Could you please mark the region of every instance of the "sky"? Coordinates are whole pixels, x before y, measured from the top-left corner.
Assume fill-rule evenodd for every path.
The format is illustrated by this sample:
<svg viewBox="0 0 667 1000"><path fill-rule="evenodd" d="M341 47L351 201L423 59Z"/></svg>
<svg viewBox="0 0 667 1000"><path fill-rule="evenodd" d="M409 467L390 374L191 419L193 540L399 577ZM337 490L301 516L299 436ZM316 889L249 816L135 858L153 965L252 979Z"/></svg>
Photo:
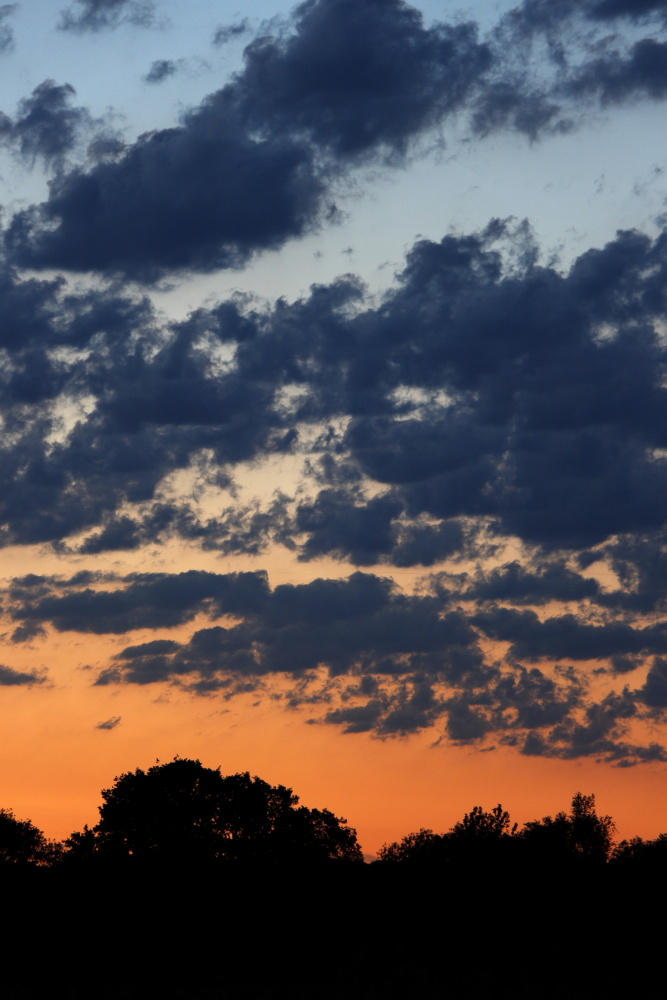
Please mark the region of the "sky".
<svg viewBox="0 0 667 1000"><path fill-rule="evenodd" d="M473 806L503 804L520 823L567 807L574 792L594 793L624 837L667 830L667 629L665 619L667 457L666 0L533 0L472 3L333 0L182 3L166 0L42 0L0 5L0 181L2 185L0 308L0 587L0 803L57 838L96 820L101 791L121 772L182 756L291 786L308 807L330 808L355 826L366 853L421 826L445 831Z"/></svg>

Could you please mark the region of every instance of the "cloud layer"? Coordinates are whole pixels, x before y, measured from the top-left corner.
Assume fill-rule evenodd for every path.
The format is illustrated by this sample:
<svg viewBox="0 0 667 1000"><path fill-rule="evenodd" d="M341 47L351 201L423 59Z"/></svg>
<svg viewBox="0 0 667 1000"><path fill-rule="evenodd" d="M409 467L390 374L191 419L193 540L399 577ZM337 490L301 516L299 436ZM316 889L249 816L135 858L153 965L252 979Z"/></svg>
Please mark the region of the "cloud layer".
<svg viewBox="0 0 667 1000"><path fill-rule="evenodd" d="M98 134L86 165L74 163L80 139L94 127L69 85L46 80L0 121L0 138L29 166L40 160L54 171L45 202L18 209L7 221L0 278L1 545L49 547L64 559L137 551L171 542L230 557L257 556L281 546L305 565L329 557L349 566L347 578L271 587L264 571L33 575L12 580L2 597L9 645L45 642L52 631L127 638L98 670L96 685L173 684L201 696L266 692L319 723L383 737L430 729L458 743L513 746L526 755L591 756L624 765L665 758L665 749L646 735L667 709L667 632L663 624L667 529L666 236L623 230L605 246L583 251L567 270L545 261L527 223L492 218L482 230L414 241L390 290L377 299L354 274L341 277L290 303L234 295L171 321L138 288L172 276L234 268L340 218L334 192L361 167L394 170L455 134L479 138L502 128L544 141L615 105L663 98L667 92L663 2L525 0L485 36L473 21L426 24L420 12L399 0L312 0L297 7L283 27L249 42L242 69L172 127L148 132L129 144ZM123 0L79 0L63 13L61 28L79 33L155 21L155 5ZM282 460L295 470L291 488L247 500L236 482L246 470ZM415 566L425 573L420 589L404 592L386 574ZM39 684L44 675L1 667L0 685ZM158 84L181 63L155 61L144 80ZM0 48L12 45L6 24L14 6L0 7ZM249 30L246 22L216 31L215 45ZM61 271L86 273L86 283L72 284Z"/></svg>
<svg viewBox="0 0 667 1000"><path fill-rule="evenodd" d="M486 39L474 21L426 25L420 12L400 0L318 0L297 6L285 32L257 37L244 49L244 68L173 127L144 134L118 157L64 172L52 183L47 201L15 213L4 240L10 260L20 267L97 271L151 283L166 274L239 267L256 255L338 219L334 193L338 179L361 163L400 164L422 146L429 148L453 120L467 121L469 130L482 136L498 130L520 131L532 139L573 128L582 115L610 104L663 99L667 91L667 50L650 16L660 14L660 5L586 4L528 2L508 13ZM126 0L80 0L63 14L62 27L71 30L100 30L126 20L145 25L153 20L153 4ZM589 36L629 17L650 32L645 37ZM176 61L158 60L144 79L155 84L176 71ZM247 27L231 25L231 34ZM215 38L227 38L221 27Z"/></svg>

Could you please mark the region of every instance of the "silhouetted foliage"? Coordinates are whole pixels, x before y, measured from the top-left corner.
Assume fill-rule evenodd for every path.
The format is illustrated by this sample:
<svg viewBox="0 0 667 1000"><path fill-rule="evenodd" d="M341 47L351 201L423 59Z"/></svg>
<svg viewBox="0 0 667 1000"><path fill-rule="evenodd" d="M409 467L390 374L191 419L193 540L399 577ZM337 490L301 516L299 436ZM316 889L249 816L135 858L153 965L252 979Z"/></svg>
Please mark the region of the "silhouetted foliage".
<svg viewBox="0 0 667 1000"><path fill-rule="evenodd" d="M496 841L504 837L516 833L517 823L510 829L510 817L508 812L503 810L499 803L491 812L486 812L479 806L474 807L471 812L464 815L463 820L455 824L450 833L451 838L459 843L474 844L482 842Z"/></svg>
<svg viewBox="0 0 667 1000"><path fill-rule="evenodd" d="M632 864L644 867L650 867L655 870L662 869L667 865L667 833L662 833L652 840L645 840L638 836L628 840L624 840L614 847L610 859L612 863L624 865Z"/></svg>
<svg viewBox="0 0 667 1000"><path fill-rule="evenodd" d="M542 819L526 823L519 835L529 848L531 854L546 861L565 861L576 860L603 864L609 859L613 846L614 822L610 816L598 816L595 807L595 796L576 793L572 800L570 813L559 812L555 817L547 816Z"/></svg>
<svg viewBox="0 0 667 1000"><path fill-rule="evenodd" d="M27 864L43 866L53 864L60 856L62 850L59 844L49 841L42 832L28 820L17 820L11 809L0 809L0 864Z"/></svg>
<svg viewBox="0 0 667 1000"><path fill-rule="evenodd" d="M519 832L518 824L510 825L510 814L499 804L488 813L477 805L445 834L437 834L425 829L409 834L400 841L384 845L378 854L378 860L385 862L458 863L492 865L510 861L519 864L523 862L566 863L574 861L605 862L610 857L613 846L614 823L610 816L597 816L594 795L575 793L569 815L563 812L526 823Z"/></svg>
<svg viewBox="0 0 667 1000"><path fill-rule="evenodd" d="M385 862L407 862L423 864L441 864L453 862L487 863L497 861L501 852L505 854L516 831L516 824L510 828L510 814L499 804L489 812L484 811L481 806L476 806L451 828L448 833L438 834L426 829L409 834L400 841L384 845L378 853L378 860Z"/></svg>
<svg viewBox="0 0 667 1000"><path fill-rule="evenodd" d="M411 833L404 837L401 841L384 844L377 854L378 860L385 862L416 862L422 864L429 864L441 859L444 836L436 834L431 830L423 828L417 832Z"/></svg>
<svg viewBox="0 0 667 1000"><path fill-rule="evenodd" d="M329 811L297 807L298 799L291 789L281 785L273 786L247 772L223 776L218 769L205 768L198 760L176 759L168 763L121 774L111 788L103 790L99 823L92 829L74 833L67 842L70 859L84 861L93 858L115 861L131 857L140 861L179 863L205 863L221 860L248 862L289 862L338 860L361 861L362 855L353 829Z"/></svg>

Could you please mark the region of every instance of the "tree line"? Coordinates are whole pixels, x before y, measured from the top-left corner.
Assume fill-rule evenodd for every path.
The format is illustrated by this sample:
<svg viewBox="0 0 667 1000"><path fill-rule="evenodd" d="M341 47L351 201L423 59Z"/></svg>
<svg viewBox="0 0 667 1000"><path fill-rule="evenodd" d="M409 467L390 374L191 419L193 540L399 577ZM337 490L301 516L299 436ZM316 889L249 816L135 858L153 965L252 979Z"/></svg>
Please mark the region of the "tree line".
<svg viewBox="0 0 667 1000"><path fill-rule="evenodd" d="M251 864L309 864L327 862L363 863L363 857L355 829L326 809L312 809L299 805L298 798L288 786L273 785L246 772L223 776L220 770L204 767L199 760L175 758L170 762L121 774L109 789L102 789L99 823L73 833L62 842L53 841L28 820L18 820L10 809L0 809L0 864L51 867L133 864L205 864L228 862ZM407 867L547 865L551 866L657 864L667 861L667 833L649 841L638 837L616 843L613 818L597 814L594 795L574 794L569 811L527 822L520 830L500 804L488 812L477 805L447 832L439 834L423 828L379 849L376 865L388 869Z"/></svg>

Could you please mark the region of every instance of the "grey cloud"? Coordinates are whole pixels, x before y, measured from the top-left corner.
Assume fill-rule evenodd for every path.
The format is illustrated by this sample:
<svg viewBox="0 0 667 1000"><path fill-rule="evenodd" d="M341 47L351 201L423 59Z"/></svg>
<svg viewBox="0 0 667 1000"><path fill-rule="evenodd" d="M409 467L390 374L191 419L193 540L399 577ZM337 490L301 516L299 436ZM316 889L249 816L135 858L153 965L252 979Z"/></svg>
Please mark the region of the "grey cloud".
<svg viewBox="0 0 667 1000"><path fill-rule="evenodd" d="M576 97L593 94L597 96L602 104L621 103L644 96L657 100L667 97L667 44L647 37L634 44L627 54L619 52L591 61L573 75L566 88Z"/></svg>
<svg viewBox="0 0 667 1000"><path fill-rule="evenodd" d="M610 693L599 702L588 706L580 723L571 718L556 726L548 733L528 732L521 752L530 756L557 757L571 759L589 756L606 761L620 767L632 766L642 762L667 760L667 752L663 746L654 742L648 745L629 744L624 738L628 722L637 716L637 697L626 689L621 693Z"/></svg>
<svg viewBox="0 0 667 1000"><path fill-rule="evenodd" d="M191 570L171 576L162 574L135 574L126 578L127 585L114 590L71 589L65 594L53 593L26 600L20 592L16 597L26 602L16 604L13 614L17 618L40 623L50 622L58 631L75 631L100 634L120 634L136 628L168 628L188 621L201 611L215 615L254 612L266 602L269 591L265 572L220 574Z"/></svg>
<svg viewBox="0 0 667 1000"><path fill-rule="evenodd" d="M78 271L122 272L139 280L154 281L164 272L188 269L205 271L242 265L254 252L279 247L289 238L303 234L331 207L322 204L324 186L314 173L311 151L287 138L251 139L235 118L209 104L188 116L184 125L144 135L118 160L98 163L87 173L78 169L57 179L45 204L16 214L6 235L13 259L22 266L62 267Z"/></svg>
<svg viewBox="0 0 667 1000"><path fill-rule="evenodd" d="M25 672L16 670L8 666L0 664L0 686L31 686L35 684L42 684L45 680L45 675L34 672Z"/></svg>
<svg viewBox="0 0 667 1000"><path fill-rule="evenodd" d="M179 63L173 60L161 59L153 62L144 78L145 82L152 84L157 84L162 82L166 79L176 74L179 67Z"/></svg>
<svg viewBox="0 0 667 1000"><path fill-rule="evenodd" d="M155 4L154 0L75 0L70 6L62 10L58 24L60 30L81 33L89 31L96 32L114 28L123 23L129 23L136 26L149 27L156 23Z"/></svg>
<svg viewBox="0 0 667 1000"><path fill-rule="evenodd" d="M232 85L235 98L251 123L304 134L341 157L354 157L377 148L392 153L404 153L408 141L461 106L492 60L489 49L478 41L476 25L470 23L455 25L437 24L425 29L420 11L396 0L321 0L296 7L293 33L277 38L259 38L246 49L246 67Z"/></svg>
<svg viewBox="0 0 667 1000"><path fill-rule="evenodd" d="M212 43L215 47L221 47L236 38L246 35L250 30L248 18L244 18L240 21L229 25L220 25L213 34Z"/></svg>
<svg viewBox="0 0 667 1000"><path fill-rule="evenodd" d="M18 7L17 3L0 5L0 53L4 53L12 51L15 46L15 40L14 31L12 25L5 22L14 14Z"/></svg>
<svg viewBox="0 0 667 1000"><path fill-rule="evenodd" d="M116 589L91 590L86 575L80 581L30 577L17 580L8 595L8 608L15 620L87 632L118 634L134 628L163 630L206 613L213 623L181 641L159 637L123 648L97 676L96 685L172 683L194 694L233 696L235 692L258 690L271 677L292 678L295 683L285 704L293 709L321 704L325 710L319 721L352 732L368 731L382 738L440 727L448 739L473 745L494 738L525 753L568 758L591 756L624 766L665 755L657 743L646 747L624 740L629 722L661 715L667 703L661 692L667 671L661 657L655 657L644 687L592 700L586 674L571 667L552 667L553 658L566 655L573 659L618 657L617 649L664 648L667 633L658 625L633 629L622 623L592 626L565 615L540 622L534 612L499 608L466 614L453 608L447 592L404 594L389 579L359 572L340 580L317 579L305 584L277 586L271 591L263 574L133 574L115 581ZM476 628L493 639L512 642L511 656L498 664L486 662ZM527 667L518 662L519 654L544 664ZM238 619L234 625L216 624L224 614ZM628 664L615 662L615 672L624 672ZM318 687L323 668L327 679Z"/></svg>
<svg viewBox="0 0 667 1000"><path fill-rule="evenodd" d="M656 656L650 668L644 685L637 693L638 699L652 709L667 709L667 659Z"/></svg>
<svg viewBox="0 0 667 1000"><path fill-rule="evenodd" d="M276 248L339 218L332 194L334 181L358 162L400 163L453 114L468 114L472 131L482 135L499 128L519 130L532 138L574 127L584 95L595 103L665 96L664 46L650 37L638 40L631 51L591 58L572 25L578 20L572 2L561 0L562 18L554 18L542 2L525 4L509 14L489 41L480 41L475 23L425 25L420 11L399 0L315 0L295 7L288 28L277 36L256 37L244 50L244 67L221 89L184 115L179 125L145 134L115 157L72 170L56 179L45 202L15 213L4 240L11 261L22 267L96 271L153 283L167 273L237 268L258 253ZM147 20L147 8L121 0L85 0L85 10L67 24L80 27L109 26L126 17ZM551 41L553 71L549 77L520 50L521 39L537 32ZM155 83L172 73L177 63L161 59L145 78ZM574 48L585 57L568 61L563 54L574 30ZM583 12L595 22L593 6Z"/></svg>
<svg viewBox="0 0 667 1000"><path fill-rule="evenodd" d="M490 60L486 47L478 43L474 25L424 27L418 11L396 0L319 0L296 8L291 34L279 39L258 39L245 50L245 67L223 90L209 96L200 107L186 114L180 126L144 135L117 160L98 163L86 171L76 169L58 179L44 204L16 213L6 237L12 260L21 266L95 270L153 281L166 272L185 270L205 271L242 265L254 253L278 247L337 215L327 189L340 160L404 154L410 142L460 106ZM121 0L87 0L91 8L71 25L111 24L110 19L134 10Z"/></svg>
<svg viewBox="0 0 667 1000"><path fill-rule="evenodd" d="M532 571L517 561L492 569L487 575L479 574L477 579L466 590L466 596L479 600L500 601L522 604L543 604L552 600L563 601L581 601L585 599L596 599L600 592L600 586L594 578L584 578L561 564L548 564L541 570Z"/></svg>
<svg viewBox="0 0 667 1000"><path fill-rule="evenodd" d="M47 166L62 166L65 158L76 146L82 134L92 126L92 120L85 108L73 107L71 102L76 90L69 84L57 84L52 80L45 80L34 89L31 96L20 101L14 121L5 116L0 123L0 140L14 148L27 164L34 165L37 159L42 159Z"/></svg>
<svg viewBox="0 0 667 1000"><path fill-rule="evenodd" d="M582 660L595 659L606 659L614 655L667 651L667 628L660 624L637 629L620 622L597 625L587 624L570 613L540 621L534 611L518 611L500 607L493 610L478 612L470 619L492 639L511 642L510 654L516 658L534 661L545 658Z"/></svg>
<svg viewBox="0 0 667 1000"><path fill-rule="evenodd" d="M104 721L98 723L95 727L96 729L106 731L110 731L116 728L120 725L121 721L121 716L116 716L108 719Z"/></svg>

